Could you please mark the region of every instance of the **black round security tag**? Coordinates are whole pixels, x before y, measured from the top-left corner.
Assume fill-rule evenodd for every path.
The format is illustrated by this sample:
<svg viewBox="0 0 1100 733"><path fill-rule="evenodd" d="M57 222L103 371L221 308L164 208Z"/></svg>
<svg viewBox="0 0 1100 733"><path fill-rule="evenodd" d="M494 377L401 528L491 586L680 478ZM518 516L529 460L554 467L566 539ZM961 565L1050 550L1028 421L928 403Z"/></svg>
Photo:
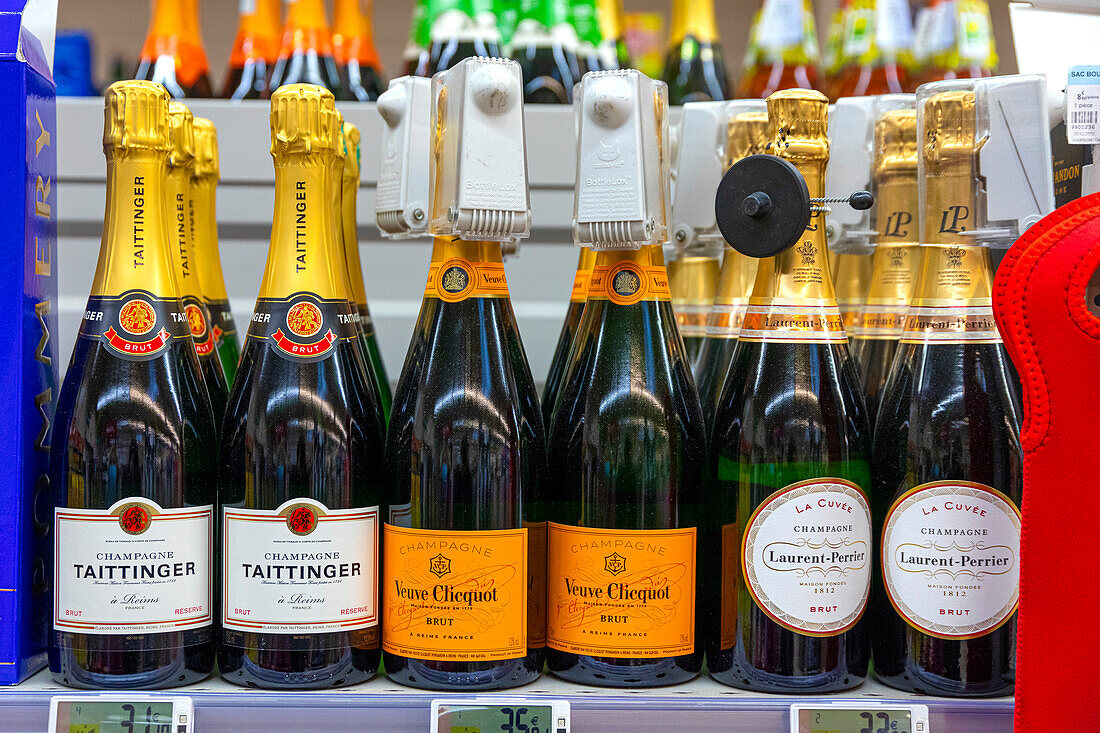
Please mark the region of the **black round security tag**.
<svg viewBox="0 0 1100 733"><path fill-rule="evenodd" d="M725 240L735 249L745 255L759 258L777 255L797 242L809 223L811 212L811 200L805 180L794 165L779 157L761 154L746 157L734 164L724 175L718 187L715 202L716 221Z"/></svg>

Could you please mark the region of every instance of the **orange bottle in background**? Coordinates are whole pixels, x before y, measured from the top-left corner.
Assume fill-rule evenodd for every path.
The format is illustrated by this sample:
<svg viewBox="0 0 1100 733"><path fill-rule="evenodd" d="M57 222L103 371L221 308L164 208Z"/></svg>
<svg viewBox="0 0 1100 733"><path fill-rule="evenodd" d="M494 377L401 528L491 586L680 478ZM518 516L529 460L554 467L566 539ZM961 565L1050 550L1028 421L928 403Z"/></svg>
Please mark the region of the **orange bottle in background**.
<svg viewBox="0 0 1100 733"><path fill-rule="evenodd" d="M213 96L209 78L209 65L202 41L199 17L198 0L152 0L150 25L142 48L140 61L135 75L136 79L157 82L164 86L172 97L177 98Z"/></svg>
<svg viewBox="0 0 1100 733"><path fill-rule="evenodd" d="M819 68L820 57L813 8L810 0L764 0L754 23L751 42L737 96L744 98L766 98L776 91L791 88L821 89L824 85Z"/></svg>
<svg viewBox="0 0 1100 733"><path fill-rule="evenodd" d="M336 93L340 85L339 75L333 55L331 32L326 19L324 0L289 0L281 47L269 84L270 94L285 84L305 83L320 86Z"/></svg>
<svg viewBox="0 0 1100 733"><path fill-rule="evenodd" d="M279 53L281 24L280 0L240 0L238 30L231 53L229 70L223 96L230 99L259 99L268 95L268 80Z"/></svg>
<svg viewBox="0 0 1100 733"><path fill-rule="evenodd" d="M838 50L837 74L830 82L830 95L833 100L843 97L912 92L914 88L913 33L908 0L847 0Z"/></svg>
<svg viewBox="0 0 1100 733"><path fill-rule="evenodd" d="M365 14L358 0L335 0L334 23L332 39L333 51L340 78L340 88L336 94L337 100L358 101L374 101L385 89L380 60L373 39L372 16L372 1L367 0Z"/></svg>

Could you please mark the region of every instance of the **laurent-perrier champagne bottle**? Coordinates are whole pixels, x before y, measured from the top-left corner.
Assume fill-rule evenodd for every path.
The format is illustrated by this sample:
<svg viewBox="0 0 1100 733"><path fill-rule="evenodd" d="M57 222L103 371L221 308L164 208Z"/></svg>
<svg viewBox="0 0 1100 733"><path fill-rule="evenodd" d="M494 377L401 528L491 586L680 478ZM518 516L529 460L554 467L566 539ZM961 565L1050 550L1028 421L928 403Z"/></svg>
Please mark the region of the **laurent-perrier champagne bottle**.
<svg viewBox="0 0 1100 733"><path fill-rule="evenodd" d="M378 553L384 481L382 424L358 339L342 246L336 235L332 188L340 183L335 165L340 126L331 92L312 85L285 85L271 96L271 132L276 184L274 218L267 264L226 415L221 442L222 642L219 647L219 669L225 679L239 685L293 689L324 688L360 682L374 675L379 660Z"/></svg>
<svg viewBox="0 0 1100 733"><path fill-rule="evenodd" d="M185 105L174 101L169 103L169 149L166 204L169 212L172 245L170 249L179 292L211 403L214 418L219 427L224 413L228 390L228 385L212 329L212 322L202 289L193 233L196 221L195 208L192 192L192 180L195 164L193 115Z"/></svg>
<svg viewBox="0 0 1100 733"><path fill-rule="evenodd" d="M989 250L970 232L983 228L977 155L985 135L980 135L975 90L962 88L940 90L938 85L925 86L918 98L921 151L921 265L901 342L882 396L873 447L876 535L882 558L876 573L871 614L875 672L887 685L928 694L979 696L1009 694L1014 686L1023 464L1014 389L1010 386L1008 360L991 311L992 270Z"/></svg>
<svg viewBox="0 0 1100 733"><path fill-rule="evenodd" d="M221 264L217 229L216 192L220 174L219 154L216 129L212 121L197 116L194 121L195 149L195 163L191 189L195 209L193 230L194 253L200 288L205 300L215 344L228 384L232 386L240 356L236 326L230 307Z"/></svg>
<svg viewBox="0 0 1100 733"><path fill-rule="evenodd" d="M918 246L917 155L917 121L915 108L886 110L875 122L872 185L876 201L872 214L875 220L875 247L872 257L872 272L866 300L849 335L853 355L860 365L869 420L873 427L882 390L897 350L914 285L920 254Z"/></svg>
<svg viewBox="0 0 1100 733"><path fill-rule="evenodd" d="M166 184L169 97L163 86L142 80L114 83L105 93L104 145L107 161L107 198L102 243L91 292L58 401L51 449L55 547L54 610L48 658L54 681L71 687L153 689L192 683L205 677L214 669L214 642L212 581L214 512L217 494L216 427L173 271Z"/></svg>
<svg viewBox="0 0 1100 733"><path fill-rule="evenodd" d="M815 211L800 241L776 257L762 259L715 419L711 459L716 494L710 509L720 527L719 552L708 553L707 585L719 588L717 607L707 631L708 670L720 682L745 689L809 692L847 689L859 685L867 673L869 646L862 618L867 602L872 564L867 423L858 375L851 360L829 274L824 215ZM822 197L828 155L827 97L813 90L785 90L768 98L770 151L794 164L805 179L811 197Z"/></svg>
<svg viewBox="0 0 1100 733"><path fill-rule="evenodd" d="M544 388L542 403L544 422L548 425L559 393L572 346L584 309L588 294L589 283L595 260L595 253L589 248L580 248L577 267L566 315L552 359Z"/></svg>
<svg viewBox="0 0 1100 733"><path fill-rule="evenodd" d="M666 87L634 70L589 73L581 83L576 109L579 120L578 161L574 224L576 243L597 250L586 304L552 420L548 450L551 481L555 491L549 535L547 586L549 668L555 675L573 681L613 687L648 687L692 680L702 668L702 648L696 632L699 602L696 557L702 513L706 453L704 425L686 354L672 312L662 249L667 237L669 143ZM609 207L598 167L610 149L617 150L630 182L615 199L632 205Z"/></svg>
<svg viewBox="0 0 1100 733"><path fill-rule="evenodd" d="M386 458L391 474L388 521L385 526L383 604L385 665L389 679L426 689L477 690L509 688L528 682L540 675L544 660L545 509L542 488L545 459L545 436L534 383L515 327L501 255L501 241L528 234L529 222L520 68L512 61L471 57L434 78L432 176L436 185L430 227L436 238L420 318L398 386L387 441ZM476 159L493 171L495 195L478 199L477 212L468 209L466 175L482 176L482 164L471 170L463 161ZM491 140L483 134L487 126L496 130Z"/></svg>

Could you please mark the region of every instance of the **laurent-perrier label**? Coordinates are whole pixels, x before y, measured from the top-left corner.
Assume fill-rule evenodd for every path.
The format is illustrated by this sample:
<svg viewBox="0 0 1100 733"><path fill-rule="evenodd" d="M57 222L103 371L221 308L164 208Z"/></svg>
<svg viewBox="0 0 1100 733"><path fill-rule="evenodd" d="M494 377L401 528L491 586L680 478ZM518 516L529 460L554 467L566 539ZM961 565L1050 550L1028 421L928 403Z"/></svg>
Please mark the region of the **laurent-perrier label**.
<svg viewBox="0 0 1100 733"><path fill-rule="evenodd" d="M863 491L852 482L838 478L820 478L795 483L776 492L759 506L747 523L742 540L742 568L746 586L756 604L775 622L793 631L812 636L833 636L848 630L860 619L866 607L870 588L871 554L871 519L869 507Z"/></svg>
<svg viewBox="0 0 1100 733"><path fill-rule="evenodd" d="M212 624L211 578L213 511L212 505L167 509L148 499L133 497L120 500L106 510L55 508L55 576L53 629L60 631L105 635L138 634L196 629Z"/></svg>

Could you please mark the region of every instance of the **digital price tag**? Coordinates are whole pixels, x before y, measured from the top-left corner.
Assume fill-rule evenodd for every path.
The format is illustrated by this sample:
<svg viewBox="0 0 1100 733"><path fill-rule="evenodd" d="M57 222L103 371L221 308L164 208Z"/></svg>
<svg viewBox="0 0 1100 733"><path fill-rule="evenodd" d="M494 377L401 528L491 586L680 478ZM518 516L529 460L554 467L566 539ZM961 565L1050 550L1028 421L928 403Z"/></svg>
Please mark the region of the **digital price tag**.
<svg viewBox="0 0 1100 733"><path fill-rule="evenodd" d="M795 704L790 707L790 733L930 733L927 705L892 705L863 700L829 703Z"/></svg>
<svg viewBox="0 0 1100 733"><path fill-rule="evenodd" d="M110 695L89 694L51 697L48 733L193 733L194 707L190 697L159 695Z"/></svg>
<svg viewBox="0 0 1100 733"><path fill-rule="evenodd" d="M570 707L567 701L503 697L474 697L461 699L441 699L432 702L431 733L570 733Z"/></svg>

